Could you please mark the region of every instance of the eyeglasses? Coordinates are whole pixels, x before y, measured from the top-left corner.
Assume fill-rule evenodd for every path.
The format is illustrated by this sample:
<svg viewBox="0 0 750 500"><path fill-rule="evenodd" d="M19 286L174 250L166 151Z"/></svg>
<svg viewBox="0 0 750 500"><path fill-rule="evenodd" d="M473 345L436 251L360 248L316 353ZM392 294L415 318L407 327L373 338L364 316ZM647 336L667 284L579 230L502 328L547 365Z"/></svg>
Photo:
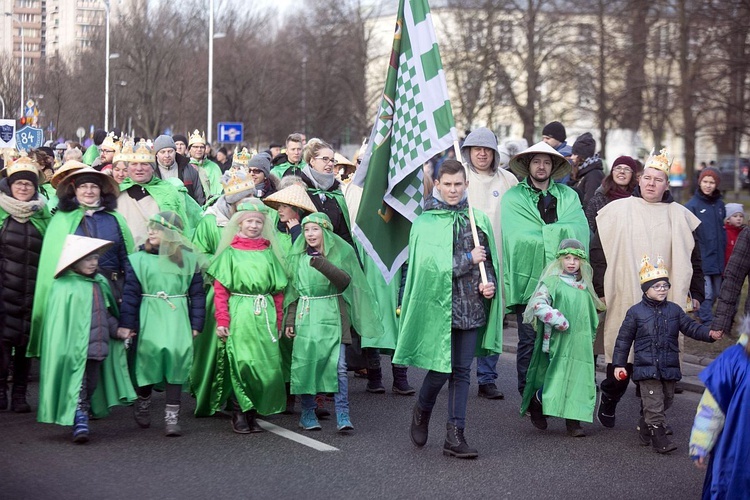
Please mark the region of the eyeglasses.
<svg viewBox="0 0 750 500"><path fill-rule="evenodd" d="M262 170L254 168L250 168L249 171L250 174L257 174L264 173Z"/></svg>
<svg viewBox="0 0 750 500"><path fill-rule="evenodd" d="M194 148L197 149L204 149L207 147L203 145L193 145L189 147L192 149Z"/></svg>
<svg viewBox="0 0 750 500"><path fill-rule="evenodd" d="M656 284L651 287L653 290L658 291L667 291L671 288L671 284L662 283L664 284Z"/></svg>
<svg viewBox="0 0 750 500"><path fill-rule="evenodd" d="M13 183L13 187L14 186L26 189L34 189L35 187L36 186L32 183L33 182L20 180Z"/></svg>
<svg viewBox="0 0 750 500"><path fill-rule="evenodd" d="M103 149L101 151L102 153L106 153L110 154L115 153L115 150Z"/></svg>
<svg viewBox="0 0 750 500"><path fill-rule="evenodd" d="M326 164L331 163L335 163L335 159L330 157L315 157L315 159L323 161Z"/></svg>
<svg viewBox="0 0 750 500"><path fill-rule="evenodd" d="M632 173L632 169L630 167L626 166L618 166L611 169L615 172L626 173Z"/></svg>

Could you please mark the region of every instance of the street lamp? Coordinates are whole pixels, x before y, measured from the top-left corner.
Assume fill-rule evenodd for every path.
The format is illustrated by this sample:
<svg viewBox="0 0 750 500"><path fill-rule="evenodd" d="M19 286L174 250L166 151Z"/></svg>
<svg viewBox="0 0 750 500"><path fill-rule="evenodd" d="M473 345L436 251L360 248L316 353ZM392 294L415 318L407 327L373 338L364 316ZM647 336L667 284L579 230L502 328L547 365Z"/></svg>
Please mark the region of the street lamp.
<svg viewBox="0 0 750 500"><path fill-rule="evenodd" d="M24 99L25 91L24 87L25 81L25 48L24 29L22 21L17 17L12 15L12 13L6 12L3 14L8 17L13 21L16 21L19 25L20 29L21 43L21 97L20 116L23 116L24 108Z"/></svg>
<svg viewBox="0 0 750 500"><path fill-rule="evenodd" d="M212 119L213 107L212 103L213 91L213 42L214 38L222 38L227 35L224 33L214 33L214 0L209 0L209 28L208 51L208 80L207 125L207 140L210 145L212 142Z"/></svg>
<svg viewBox="0 0 750 500"><path fill-rule="evenodd" d="M127 85L127 81L121 80L116 82L115 81L114 94L114 104L113 108L114 128L117 128L118 124L117 115L117 87L124 87Z"/></svg>
<svg viewBox="0 0 750 500"><path fill-rule="evenodd" d="M105 97L104 120L104 131L109 131L109 117L109 83L110 61L111 56L110 53L110 0L101 0L105 8L105 28L106 32L105 51Z"/></svg>

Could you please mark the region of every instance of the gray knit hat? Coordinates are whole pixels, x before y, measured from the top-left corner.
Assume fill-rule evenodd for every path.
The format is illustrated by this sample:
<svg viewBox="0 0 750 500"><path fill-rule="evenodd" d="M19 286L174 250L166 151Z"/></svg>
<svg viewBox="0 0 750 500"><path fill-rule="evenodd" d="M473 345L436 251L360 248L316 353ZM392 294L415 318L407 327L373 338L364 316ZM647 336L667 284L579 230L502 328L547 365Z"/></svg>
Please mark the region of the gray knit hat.
<svg viewBox="0 0 750 500"><path fill-rule="evenodd" d="M270 174L271 164L270 160L267 155L263 154L255 154L247 164L247 169L257 169L261 170L265 175L267 179Z"/></svg>
<svg viewBox="0 0 750 500"><path fill-rule="evenodd" d="M742 204L738 203L728 203L725 205L726 215L726 219L737 213L742 213L744 217L744 208Z"/></svg>
<svg viewBox="0 0 750 500"><path fill-rule="evenodd" d="M153 149L154 153L158 153L162 149L168 148L177 149L173 138L167 135L159 135L155 140L153 144Z"/></svg>

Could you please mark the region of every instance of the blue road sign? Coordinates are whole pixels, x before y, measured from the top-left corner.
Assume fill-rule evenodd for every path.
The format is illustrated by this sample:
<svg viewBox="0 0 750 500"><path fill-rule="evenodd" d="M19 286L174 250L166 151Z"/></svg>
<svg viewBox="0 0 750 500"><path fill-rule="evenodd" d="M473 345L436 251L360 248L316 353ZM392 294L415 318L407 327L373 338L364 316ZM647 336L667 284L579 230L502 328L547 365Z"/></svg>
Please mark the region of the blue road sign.
<svg viewBox="0 0 750 500"><path fill-rule="evenodd" d="M243 141L244 126L242 122L219 122L217 126L217 138L220 143L239 143Z"/></svg>
<svg viewBox="0 0 750 500"><path fill-rule="evenodd" d="M16 143L19 150L28 150L37 148L42 146L44 141L44 133L42 129L33 127L27 125L16 132Z"/></svg>

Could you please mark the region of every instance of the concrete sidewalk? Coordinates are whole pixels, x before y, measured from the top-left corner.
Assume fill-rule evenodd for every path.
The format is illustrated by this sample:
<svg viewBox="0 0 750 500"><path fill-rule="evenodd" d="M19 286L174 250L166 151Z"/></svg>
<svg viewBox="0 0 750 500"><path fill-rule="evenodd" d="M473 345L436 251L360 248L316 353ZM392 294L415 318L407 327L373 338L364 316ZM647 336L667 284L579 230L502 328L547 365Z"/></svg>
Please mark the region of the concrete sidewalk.
<svg viewBox="0 0 750 500"><path fill-rule="evenodd" d="M683 354L681 370L682 372L682 378L679 384L685 389L693 392L702 393L705 388L702 382L698 377L703 368L712 362L713 358L706 356L697 356L689 354ZM503 353L516 353L518 340L517 323L509 318L509 325L503 329ZM606 367L603 356L599 356L596 369L600 372L604 372Z"/></svg>

